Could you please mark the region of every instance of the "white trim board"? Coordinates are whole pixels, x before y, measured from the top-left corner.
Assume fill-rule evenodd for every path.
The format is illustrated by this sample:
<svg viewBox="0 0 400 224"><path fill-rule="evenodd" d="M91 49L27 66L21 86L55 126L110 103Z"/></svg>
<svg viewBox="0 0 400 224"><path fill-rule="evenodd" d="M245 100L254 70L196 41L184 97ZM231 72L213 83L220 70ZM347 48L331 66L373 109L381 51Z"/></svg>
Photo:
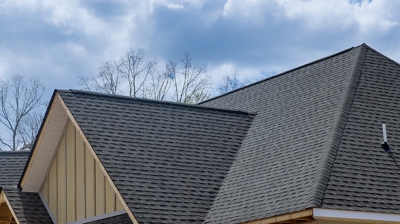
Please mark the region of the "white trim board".
<svg viewBox="0 0 400 224"><path fill-rule="evenodd" d="M119 215L128 213L124 210L119 210L117 211L108 213L92 217L84 219L79 220L77 221L67 223L69 224L83 224L85 223L94 221L103 219L108 218Z"/></svg>
<svg viewBox="0 0 400 224"><path fill-rule="evenodd" d="M314 219L319 220L340 220L357 221L361 221L365 223L370 222L374 223L378 222L389 223L400 223L400 214L383 213L373 212L354 211L346 210L327 209L317 208L313 208L313 215Z"/></svg>

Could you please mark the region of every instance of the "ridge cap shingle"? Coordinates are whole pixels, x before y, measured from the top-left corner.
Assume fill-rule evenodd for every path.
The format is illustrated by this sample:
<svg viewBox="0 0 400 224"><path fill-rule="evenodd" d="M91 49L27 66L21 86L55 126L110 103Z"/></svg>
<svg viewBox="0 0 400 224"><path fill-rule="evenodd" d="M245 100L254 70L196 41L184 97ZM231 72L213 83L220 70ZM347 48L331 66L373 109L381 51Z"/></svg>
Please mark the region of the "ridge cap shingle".
<svg viewBox="0 0 400 224"><path fill-rule="evenodd" d="M30 151L0 151L0 154L30 154Z"/></svg>
<svg viewBox="0 0 400 224"><path fill-rule="evenodd" d="M144 102L158 104L162 105L179 106L188 108L192 108L209 110L225 112L230 113L238 113L243 114L256 115L257 113L258 112L245 111L241 110L223 109L219 108L211 107L195 104L189 104L170 101L158 100L143 98L126 96L122 95L114 94L108 94L104 93L87 91L83 90L78 90L72 89L66 90L60 89L56 89L57 92L62 93L62 92L69 93L73 93L89 95L102 97L109 98L113 98L125 100L129 100L139 102Z"/></svg>
<svg viewBox="0 0 400 224"><path fill-rule="evenodd" d="M341 107L339 107L334 127L334 130L330 137L329 137L332 141L329 147L328 153L325 157L322 165L317 187L314 193L313 204L317 207L321 207L329 180L332 173L333 165L334 165L339 148L344 130L347 123L349 113L351 109L354 98L358 85L361 74L362 68L364 64L367 52L371 48L364 43L355 48L358 50L357 55L353 60L352 68L346 88L344 89L341 101Z"/></svg>
<svg viewBox="0 0 400 224"><path fill-rule="evenodd" d="M251 86L259 84L269 80L286 74L302 68L319 62L336 56L342 54L346 52L365 45L366 47L370 47L364 43L358 46L349 48L330 55L318 59L310 62L288 70L271 76L261 80L252 83L248 85L246 85L242 87L228 92L211 98L198 103L197 105L201 105L202 104L222 97L230 94L247 88Z"/></svg>

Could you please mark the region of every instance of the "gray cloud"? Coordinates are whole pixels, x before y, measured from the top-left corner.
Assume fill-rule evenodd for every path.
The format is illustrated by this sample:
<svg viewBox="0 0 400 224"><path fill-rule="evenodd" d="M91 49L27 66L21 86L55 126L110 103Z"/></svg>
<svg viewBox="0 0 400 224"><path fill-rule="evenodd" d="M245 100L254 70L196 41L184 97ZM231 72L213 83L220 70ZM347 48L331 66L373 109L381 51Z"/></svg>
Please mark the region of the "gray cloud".
<svg viewBox="0 0 400 224"><path fill-rule="evenodd" d="M102 62L117 59L130 47L144 47L147 57L156 57L162 60L170 59L178 60L184 52L190 52L196 61L209 64L211 75L220 77L234 67L245 73L247 77L264 77L306 63L364 42L396 60L400 60L399 24L400 19L393 2L385 1L360 1L351 3L347 1L293 1L279 0L266 2L262 1L178 1L159 0L155 1L72 1L47 1L33 5L24 6L24 2L10 1L0 5L0 77L5 78L14 74L21 74L30 77L39 77L49 89L60 88L78 88L78 75L95 75Z"/></svg>

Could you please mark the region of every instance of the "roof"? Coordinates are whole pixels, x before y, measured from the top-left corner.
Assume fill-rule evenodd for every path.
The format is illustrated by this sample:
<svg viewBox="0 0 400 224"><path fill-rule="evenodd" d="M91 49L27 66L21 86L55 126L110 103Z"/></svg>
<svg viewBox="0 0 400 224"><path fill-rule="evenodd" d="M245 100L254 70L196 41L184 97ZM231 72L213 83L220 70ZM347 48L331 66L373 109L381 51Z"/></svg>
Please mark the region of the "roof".
<svg viewBox="0 0 400 224"><path fill-rule="evenodd" d="M400 171L393 160L380 148L382 123L387 123L390 146L395 149L400 149L400 118L399 106L400 102L400 65L364 44L302 66L209 100L196 106L72 90L56 90L60 95L129 208L139 223L240 223L304 210L310 208L320 208L400 214ZM130 222L126 214L95 222ZM17 191L8 191L18 199L26 196ZM15 179L6 178L11 184L15 186Z"/></svg>
<svg viewBox="0 0 400 224"><path fill-rule="evenodd" d="M28 222L31 223L53 223L42 201L37 193L30 193L20 192L17 186L21 175L30 152L12 151L0 151L0 192L3 191L9 201L13 211L14 211L18 219L22 223Z"/></svg>
<svg viewBox="0 0 400 224"><path fill-rule="evenodd" d="M395 149L400 147L400 128L399 110L400 100L399 84L400 80L400 65L364 44L308 64L216 98L205 101L201 105L218 108L258 112L237 156L207 216L206 223L236 223L260 219L303 210L311 207L331 208L349 210L400 213L400 173L394 162L379 146L382 139L381 123L387 123L390 146Z"/></svg>
<svg viewBox="0 0 400 224"><path fill-rule="evenodd" d="M16 216L21 223L29 223L36 224L43 223L53 223L53 222L42 201L37 193L22 192L17 188L3 188L2 191L4 191L7 198Z"/></svg>
<svg viewBox="0 0 400 224"><path fill-rule="evenodd" d="M83 91L69 90L57 90L77 122L128 206L139 223L199 223L203 222L232 163L252 122L254 115L244 112L208 108L174 103L92 93Z"/></svg>
<svg viewBox="0 0 400 224"><path fill-rule="evenodd" d="M17 151L0 151L0 187L5 186L17 186L26 162L30 153L31 152L23 151L25 152Z"/></svg>
<svg viewBox="0 0 400 224"><path fill-rule="evenodd" d="M103 219L90 222L84 223L87 224L107 224L111 223L126 224L132 224L132 222L128 214L125 213L125 214L118 215L111 217Z"/></svg>

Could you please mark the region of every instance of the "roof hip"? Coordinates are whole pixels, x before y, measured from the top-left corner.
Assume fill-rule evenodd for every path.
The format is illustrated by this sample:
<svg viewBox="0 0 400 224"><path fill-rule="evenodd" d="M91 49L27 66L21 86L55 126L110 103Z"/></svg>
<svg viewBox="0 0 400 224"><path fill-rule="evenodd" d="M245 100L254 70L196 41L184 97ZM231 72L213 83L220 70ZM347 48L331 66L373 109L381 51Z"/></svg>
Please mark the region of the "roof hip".
<svg viewBox="0 0 400 224"><path fill-rule="evenodd" d="M353 101L358 85L365 59L369 48L365 43L356 48L358 48L356 60L353 61L353 68L351 72L351 75L344 92L343 93L341 106L338 108L339 112L337 114L335 127L331 137L332 141L328 152L320 168L321 172L318 178L318 185L314 197L314 201L315 207L320 207L323 202L323 198L325 194L329 178L332 172L332 168L336 158L339 146L341 142L342 136L347 123L349 113L352 107Z"/></svg>

